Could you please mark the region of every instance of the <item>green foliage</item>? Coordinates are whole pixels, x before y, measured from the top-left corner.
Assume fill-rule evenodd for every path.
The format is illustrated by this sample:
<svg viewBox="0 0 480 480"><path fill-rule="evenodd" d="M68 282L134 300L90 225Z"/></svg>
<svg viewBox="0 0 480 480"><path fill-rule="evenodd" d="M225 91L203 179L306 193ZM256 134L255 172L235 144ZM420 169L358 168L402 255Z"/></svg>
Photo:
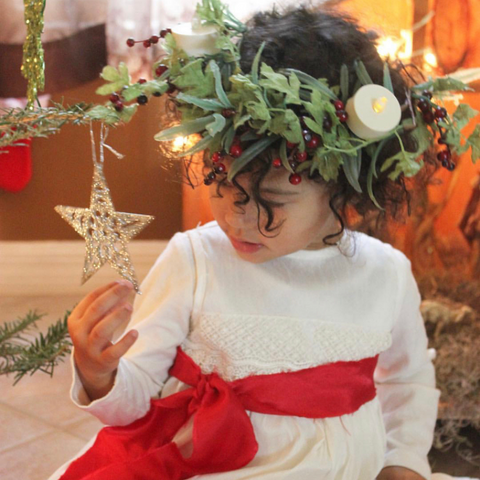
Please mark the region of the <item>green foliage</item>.
<svg viewBox="0 0 480 480"><path fill-rule="evenodd" d="M354 66L358 78L363 85L367 85L372 84L374 83L371 78L363 62L359 60L354 61Z"/></svg>
<svg viewBox="0 0 480 480"><path fill-rule="evenodd" d="M412 89L421 91L424 90L429 90L434 93L438 92L453 91L471 91L472 89L467 85L461 81L447 76L434 79L430 78L427 82L413 86Z"/></svg>
<svg viewBox="0 0 480 480"><path fill-rule="evenodd" d="M130 83L130 77L127 66L122 62L118 65L118 69L108 65L104 67L100 75L103 79L109 82L102 86L97 89L96 93L100 95L109 95L114 92L121 90L124 86L128 86Z"/></svg>
<svg viewBox="0 0 480 480"><path fill-rule="evenodd" d="M288 78L281 74L274 71L271 67L264 63L262 63L260 71L261 77L265 77L257 82L266 90L272 90L285 94L285 105L292 104L300 105L301 101L299 96L300 82L293 71Z"/></svg>
<svg viewBox="0 0 480 480"><path fill-rule="evenodd" d="M201 98L209 98L215 95L215 81L211 69L203 69L203 58L198 58L181 68L178 76L173 81L174 85L187 94Z"/></svg>
<svg viewBox="0 0 480 480"><path fill-rule="evenodd" d="M0 375L14 374L14 385L27 374L31 375L37 371L41 371L52 375L54 368L71 350L71 343L68 332L67 321L70 312L66 312L65 317L49 327L46 334L41 333L33 339L27 338L32 336L32 329L36 328L36 322L45 315L30 311L25 317L12 322L8 322L0 327L0 369Z"/></svg>
<svg viewBox="0 0 480 480"><path fill-rule="evenodd" d="M419 151L411 152L406 151L403 145L401 138L397 132L395 132L401 148L399 152L385 160L380 169L383 172L395 164L395 170L388 175L390 179L394 180L402 173L407 177L415 176L423 166L423 160L420 159L417 163L419 155Z"/></svg>

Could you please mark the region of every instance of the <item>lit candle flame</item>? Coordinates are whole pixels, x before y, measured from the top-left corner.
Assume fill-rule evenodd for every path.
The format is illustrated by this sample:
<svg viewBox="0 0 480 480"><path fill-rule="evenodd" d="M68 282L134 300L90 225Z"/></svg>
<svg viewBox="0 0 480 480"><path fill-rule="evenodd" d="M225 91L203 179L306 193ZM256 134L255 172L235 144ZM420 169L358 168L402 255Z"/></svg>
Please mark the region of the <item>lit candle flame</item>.
<svg viewBox="0 0 480 480"><path fill-rule="evenodd" d="M177 136L179 137L176 137L173 143L173 146L175 150L179 151L183 149L187 140L187 137Z"/></svg>
<svg viewBox="0 0 480 480"><path fill-rule="evenodd" d="M385 97L381 97L383 98L375 99L373 102L373 109L376 113L380 113L384 111L385 108L387 103L387 98Z"/></svg>

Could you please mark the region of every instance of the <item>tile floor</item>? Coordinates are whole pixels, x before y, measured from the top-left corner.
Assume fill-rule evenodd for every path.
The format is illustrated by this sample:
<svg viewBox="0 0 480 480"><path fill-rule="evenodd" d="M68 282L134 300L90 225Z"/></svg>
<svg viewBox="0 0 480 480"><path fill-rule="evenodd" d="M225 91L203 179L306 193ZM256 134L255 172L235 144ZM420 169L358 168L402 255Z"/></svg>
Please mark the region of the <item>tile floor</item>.
<svg viewBox="0 0 480 480"><path fill-rule="evenodd" d="M53 377L40 373L25 378L13 387L13 377L0 377L0 480L45 480L61 465L79 451L101 426L99 421L75 408L69 401L70 373L70 365L67 361L60 364L56 369ZM1 264L6 261L2 254L0 241L0 322L11 321L24 314L32 307L49 314L39 322L39 328L42 332L52 323L63 316L66 310L73 307L91 287L87 285L78 289L74 294L70 291L62 292L58 281L57 292L49 295L41 294L41 288L30 285L23 289L18 288L16 278L7 279ZM464 476L480 478L480 468L467 464L451 452L446 454L432 451L430 457L434 472L442 472L457 476ZM78 285L79 270L75 268L70 283ZM142 279L147 270L143 265L137 271L138 277ZM153 258L159 253L163 245L156 245L153 249ZM19 276L24 284L29 277L25 273ZM34 267L27 267L29 262L25 261L21 271ZM48 270L34 266L44 272ZM48 277L42 280L48 284Z"/></svg>

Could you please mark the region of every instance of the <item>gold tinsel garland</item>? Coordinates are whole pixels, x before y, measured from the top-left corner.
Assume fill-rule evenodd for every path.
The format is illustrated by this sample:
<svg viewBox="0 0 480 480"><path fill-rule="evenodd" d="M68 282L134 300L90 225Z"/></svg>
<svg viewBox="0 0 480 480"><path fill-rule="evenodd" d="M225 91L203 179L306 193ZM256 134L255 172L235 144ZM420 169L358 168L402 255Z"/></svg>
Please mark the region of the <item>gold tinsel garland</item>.
<svg viewBox="0 0 480 480"><path fill-rule="evenodd" d="M44 11L47 0L24 0L24 18L27 29L27 35L23 47L23 61L21 69L22 75L28 80L27 95L28 102L27 108L32 110L39 91L43 91L45 82L44 69L44 52L41 41L41 35L43 31L44 23Z"/></svg>

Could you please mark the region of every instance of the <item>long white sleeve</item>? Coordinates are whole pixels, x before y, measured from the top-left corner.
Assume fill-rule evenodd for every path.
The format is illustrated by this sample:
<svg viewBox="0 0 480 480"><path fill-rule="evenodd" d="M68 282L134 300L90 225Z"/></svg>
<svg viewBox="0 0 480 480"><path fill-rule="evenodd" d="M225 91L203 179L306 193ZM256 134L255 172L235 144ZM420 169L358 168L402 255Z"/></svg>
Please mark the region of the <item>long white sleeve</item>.
<svg viewBox="0 0 480 480"><path fill-rule="evenodd" d="M188 235L178 232L170 241L145 279L141 287L143 294L136 297L132 319L129 326L138 330L139 336L136 342L121 360L117 371L114 386L106 396L91 402L84 389L74 366L74 378L71 391L71 399L82 409L88 411L108 425L125 425L145 415L150 406L150 399L159 395L175 357L177 346L182 343L188 332L195 285L195 274L193 254Z"/></svg>
<svg viewBox="0 0 480 480"><path fill-rule="evenodd" d="M398 314L392 332L392 345L388 350L380 354L376 371L374 376L384 419L387 437L387 449L385 459L385 466L404 466L422 475L425 479L430 480L431 472L427 457L432 444L440 392L435 386L435 371L427 351L428 340L420 310L421 297L411 269L410 261L399 251L394 249L393 253L397 267L399 282L398 302L396 310Z"/></svg>

